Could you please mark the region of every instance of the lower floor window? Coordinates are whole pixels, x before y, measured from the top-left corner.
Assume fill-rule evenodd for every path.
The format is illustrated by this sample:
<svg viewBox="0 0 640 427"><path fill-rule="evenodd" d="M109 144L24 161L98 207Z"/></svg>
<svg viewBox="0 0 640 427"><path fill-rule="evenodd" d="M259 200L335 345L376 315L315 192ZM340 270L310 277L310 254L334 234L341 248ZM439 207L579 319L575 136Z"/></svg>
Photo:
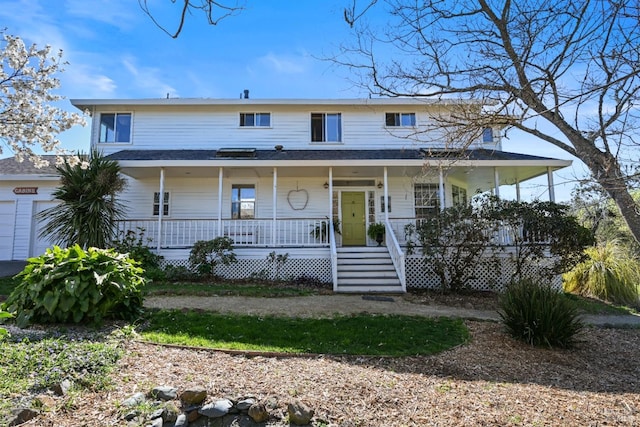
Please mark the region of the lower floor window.
<svg viewBox="0 0 640 427"><path fill-rule="evenodd" d="M467 191L465 188L459 187L455 185L452 185L452 202L454 206L465 205L467 204Z"/></svg>
<svg viewBox="0 0 640 427"><path fill-rule="evenodd" d="M415 212L416 218L425 218L433 216L439 212L440 206L439 189L438 184L426 183L418 183L414 185L414 192Z"/></svg>
<svg viewBox="0 0 640 427"><path fill-rule="evenodd" d="M158 217L160 209L160 192L154 192L153 209L153 215ZM164 192L163 203L163 216L169 216L169 192Z"/></svg>
<svg viewBox="0 0 640 427"><path fill-rule="evenodd" d="M232 185L231 206L231 219L251 219L255 218L255 185Z"/></svg>

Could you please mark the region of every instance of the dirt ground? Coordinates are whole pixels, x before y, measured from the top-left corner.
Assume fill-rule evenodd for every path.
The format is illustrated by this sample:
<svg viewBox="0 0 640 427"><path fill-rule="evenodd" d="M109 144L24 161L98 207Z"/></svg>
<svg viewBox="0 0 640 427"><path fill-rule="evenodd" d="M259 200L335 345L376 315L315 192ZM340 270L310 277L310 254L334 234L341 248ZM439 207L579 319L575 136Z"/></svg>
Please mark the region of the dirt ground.
<svg viewBox="0 0 640 427"><path fill-rule="evenodd" d="M125 342L126 354L113 375L114 387L108 392L86 393L24 425L32 426L105 426L124 425L120 403L137 391L146 391L157 385L171 385L181 390L196 385L206 387L211 401L225 397L253 396L269 405L271 417L268 426L288 426L285 413L288 401L301 400L316 411L312 426L352 427L375 426L632 426L640 424L640 329L616 329L589 327L582 333L576 348L555 350L537 348L515 341L505 334L500 322L465 320L472 337L468 343L434 356L393 358L336 356L304 357L274 357L241 355L197 349L166 347L134 341ZM495 307L495 300L481 294L460 299L418 294L410 296L379 296L373 299L355 295L339 295L321 299L310 297L281 298L197 297L153 297L146 300L149 307L195 308L256 314L277 314L286 310L287 315L310 315L353 312L383 313L400 311L405 314L442 315L464 312L485 314Z"/></svg>

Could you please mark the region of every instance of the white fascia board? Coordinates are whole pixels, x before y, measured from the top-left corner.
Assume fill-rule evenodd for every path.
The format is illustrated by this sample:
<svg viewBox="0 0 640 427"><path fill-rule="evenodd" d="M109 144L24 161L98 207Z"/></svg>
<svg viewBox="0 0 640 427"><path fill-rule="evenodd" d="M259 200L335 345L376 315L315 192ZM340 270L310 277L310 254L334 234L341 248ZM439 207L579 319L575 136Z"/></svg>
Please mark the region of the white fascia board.
<svg viewBox="0 0 640 427"><path fill-rule="evenodd" d="M216 106L243 106L247 105L264 106L290 105L301 106L313 105L324 106L373 106L377 105L384 106L388 105L392 106L446 105L487 105L487 103L480 100L476 100L417 98L376 98L370 99L366 98L348 99L246 99L185 98L130 99L70 99L71 104L81 110L91 109L91 107L108 106L205 106L209 105Z"/></svg>
<svg viewBox="0 0 640 427"><path fill-rule="evenodd" d="M226 159L222 160L133 160L119 161L121 168L148 168L171 167L265 167L336 166L423 166L430 163L447 167L475 167L534 166L545 166L557 168L563 168L571 165L573 161L556 159L548 160L460 160L453 159L434 160L408 160L404 159L398 160L370 159L356 160L352 159L336 160L301 160L297 161L285 160L233 160Z"/></svg>

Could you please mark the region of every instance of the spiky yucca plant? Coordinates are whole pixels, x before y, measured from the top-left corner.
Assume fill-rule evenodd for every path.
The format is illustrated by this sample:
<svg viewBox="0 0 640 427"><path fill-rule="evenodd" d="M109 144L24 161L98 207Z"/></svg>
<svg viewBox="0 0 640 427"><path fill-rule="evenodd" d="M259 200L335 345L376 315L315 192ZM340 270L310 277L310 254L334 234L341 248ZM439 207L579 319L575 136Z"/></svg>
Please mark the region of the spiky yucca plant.
<svg viewBox="0 0 640 427"><path fill-rule="evenodd" d="M536 346L561 347L569 347L574 344L576 335L583 329L583 324L579 316L577 307L562 293L548 285L539 283L530 279L524 279L511 283L500 298L498 312L508 332L515 338Z"/></svg>
<svg viewBox="0 0 640 427"><path fill-rule="evenodd" d="M47 222L39 235L48 237L55 243L62 247L67 247L77 244L85 249L91 247L106 248L116 236L116 220L124 218L124 206L116 200L116 195L125 188L126 180L121 176L119 164L115 161L106 159L98 152L94 150L89 159L89 168L83 169L80 164L72 165L66 161L61 165L56 167L60 177L61 184L52 194L59 204L43 211L39 214L39 218Z"/></svg>
<svg viewBox="0 0 640 427"><path fill-rule="evenodd" d="M603 245L588 248L584 251L588 258L563 276L565 291L614 303L635 306L639 304L638 286L640 286L640 263L624 247L616 241L611 241Z"/></svg>

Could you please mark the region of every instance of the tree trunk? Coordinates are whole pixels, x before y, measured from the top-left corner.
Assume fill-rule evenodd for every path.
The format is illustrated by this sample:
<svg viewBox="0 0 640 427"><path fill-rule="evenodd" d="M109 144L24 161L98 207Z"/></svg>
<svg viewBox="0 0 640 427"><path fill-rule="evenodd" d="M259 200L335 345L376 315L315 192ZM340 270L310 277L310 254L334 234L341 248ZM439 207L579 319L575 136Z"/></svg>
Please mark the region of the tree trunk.
<svg viewBox="0 0 640 427"><path fill-rule="evenodd" d="M600 184L617 205L623 218L635 240L640 244L640 207L636 203L630 193L627 181L625 180L618 160L611 153L599 151L592 143L575 143L576 150L576 154L589 168L596 181Z"/></svg>

